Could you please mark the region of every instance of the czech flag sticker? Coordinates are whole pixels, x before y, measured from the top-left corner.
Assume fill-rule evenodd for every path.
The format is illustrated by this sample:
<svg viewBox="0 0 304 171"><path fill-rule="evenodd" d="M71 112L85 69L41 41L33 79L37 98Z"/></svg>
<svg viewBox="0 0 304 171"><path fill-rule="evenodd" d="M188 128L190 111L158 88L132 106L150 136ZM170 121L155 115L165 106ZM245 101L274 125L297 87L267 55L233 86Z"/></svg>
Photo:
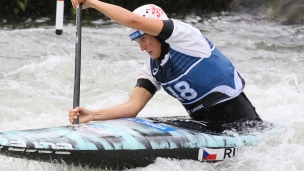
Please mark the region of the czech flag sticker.
<svg viewBox="0 0 304 171"><path fill-rule="evenodd" d="M237 149L238 148L206 148L202 149L199 149L199 153L198 158L199 161L216 161L223 160L227 158L230 158L236 155Z"/></svg>

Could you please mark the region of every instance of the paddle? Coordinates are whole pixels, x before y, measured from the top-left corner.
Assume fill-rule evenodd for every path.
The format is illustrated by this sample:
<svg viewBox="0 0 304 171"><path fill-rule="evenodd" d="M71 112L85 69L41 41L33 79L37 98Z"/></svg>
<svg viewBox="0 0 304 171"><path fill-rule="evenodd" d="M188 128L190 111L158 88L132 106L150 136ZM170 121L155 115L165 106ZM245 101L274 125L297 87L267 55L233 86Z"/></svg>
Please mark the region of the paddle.
<svg viewBox="0 0 304 171"><path fill-rule="evenodd" d="M79 106L80 92L80 80L81 62L81 18L82 8L82 4L79 4L79 5L76 10L76 37L75 56L75 69L74 88L74 93L73 104L73 108L75 108ZM79 124L79 117L73 121L73 124Z"/></svg>

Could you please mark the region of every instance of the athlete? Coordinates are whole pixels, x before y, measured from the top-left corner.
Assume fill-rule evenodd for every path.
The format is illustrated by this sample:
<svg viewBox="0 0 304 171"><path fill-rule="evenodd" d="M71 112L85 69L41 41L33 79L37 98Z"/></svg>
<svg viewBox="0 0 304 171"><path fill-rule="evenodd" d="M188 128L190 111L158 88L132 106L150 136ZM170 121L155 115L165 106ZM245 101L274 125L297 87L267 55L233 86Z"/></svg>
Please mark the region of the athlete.
<svg viewBox="0 0 304 171"><path fill-rule="evenodd" d="M75 9L81 2L84 8L94 8L118 23L127 27L127 32L131 40L138 42L140 49L148 53L149 58L145 63L140 73L136 85L132 91L128 100L124 103L108 108L97 110L89 110L82 107L78 107L69 110L69 121L72 123L79 115L79 122L82 123L99 120L105 120L129 117L136 117L146 104L161 87L170 95L179 100L189 114L191 118L199 121L231 123L249 121L262 121L253 106L245 95L243 91L245 83L243 79L229 60L196 28L186 23L173 19L169 19L163 10L158 6L151 4L142 6L136 9L132 12L118 6L96 0L72 0L72 4Z"/></svg>

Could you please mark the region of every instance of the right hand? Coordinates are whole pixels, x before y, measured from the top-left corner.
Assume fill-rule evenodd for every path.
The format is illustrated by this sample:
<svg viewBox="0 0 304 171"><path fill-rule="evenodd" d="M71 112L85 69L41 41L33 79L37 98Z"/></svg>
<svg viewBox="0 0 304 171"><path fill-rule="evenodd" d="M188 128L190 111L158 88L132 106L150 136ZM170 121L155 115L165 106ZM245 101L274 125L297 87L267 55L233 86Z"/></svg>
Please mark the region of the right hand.
<svg viewBox="0 0 304 171"><path fill-rule="evenodd" d="M82 107L77 107L74 109L70 109L69 111L69 115L68 113L70 123L72 124L75 119L79 116L79 123L86 123L92 121L92 115L90 111L91 110L86 109Z"/></svg>

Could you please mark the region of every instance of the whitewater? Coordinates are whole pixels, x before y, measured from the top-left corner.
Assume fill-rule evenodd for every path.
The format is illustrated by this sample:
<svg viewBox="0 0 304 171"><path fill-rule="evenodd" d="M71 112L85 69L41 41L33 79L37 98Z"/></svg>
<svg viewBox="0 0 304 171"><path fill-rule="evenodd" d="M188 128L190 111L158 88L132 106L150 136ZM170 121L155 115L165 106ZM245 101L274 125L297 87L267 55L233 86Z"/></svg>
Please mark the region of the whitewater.
<svg viewBox="0 0 304 171"><path fill-rule="evenodd" d="M253 146L240 146L237 156L220 162L210 163L188 160L183 160L159 158L152 164L143 168L134 168L129 170L137 171L172 170L178 171L189 170L215 170L228 171L233 170L260 171L269 170L284 171L288 170L297 171L304 170L304 44L304 25L281 25L277 23L268 21L261 16L257 16L242 14L222 13L210 16L204 16L197 14L191 14L184 16L176 16L176 18L191 24L200 29L205 36L220 50L229 58L246 82L244 91L255 107L261 118L276 125L275 130L262 134L257 133L260 142ZM75 22L65 21L62 36L55 35L54 25L48 24L49 18L42 18L37 20L27 20L23 24L36 23L33 27L18 28L5 25L0 26L1 65L0 70L0 131L41 128L68 125L68 110L72 108L74 83L75 36L76 29ZM92 109L104 108L126 101L136 82L140 69L148 56L145 52L141 52L136 42L131 42L125 32L125 28L109 20L97 19L90 21L86 21L82 29L82 57L81 80L80 105ZM142 117L153 116L184 116L188 114L180 103L161 90L154 97L138 115ZM64 164L54 164L0 156L0 170L12 171L21 170L76 170L102 170Z"/></svg>

